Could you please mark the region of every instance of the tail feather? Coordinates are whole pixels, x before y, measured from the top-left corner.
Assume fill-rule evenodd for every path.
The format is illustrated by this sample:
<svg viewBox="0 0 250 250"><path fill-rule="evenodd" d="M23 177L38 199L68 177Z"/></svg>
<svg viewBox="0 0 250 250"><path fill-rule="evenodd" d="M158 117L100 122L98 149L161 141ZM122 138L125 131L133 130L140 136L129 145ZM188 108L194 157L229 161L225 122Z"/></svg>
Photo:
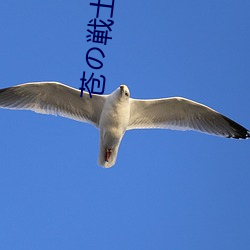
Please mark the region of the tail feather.
<svg viewBox="0 0 250 250"><path fill-rule="evenodd" d="M98 165L102 166L100 167L108 168L112 167L116 163L117 153L118 155L118 150L119 146L113 149L112 148L112 152L108 161L106 161L105 157L106 153L106 149L100 142L100 147L98 161Z"/></svg>

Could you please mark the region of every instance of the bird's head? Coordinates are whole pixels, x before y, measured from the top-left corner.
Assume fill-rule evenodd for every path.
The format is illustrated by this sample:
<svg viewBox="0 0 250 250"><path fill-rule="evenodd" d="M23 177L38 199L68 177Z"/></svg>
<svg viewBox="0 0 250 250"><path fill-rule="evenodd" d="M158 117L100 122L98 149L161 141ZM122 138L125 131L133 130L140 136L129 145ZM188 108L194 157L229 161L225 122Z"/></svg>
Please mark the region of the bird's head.
<svg viewBox="0 0 250 250"><path fill-rule="evenodd" d="M128 87L125 85L124 84L120 85L113 93L111 93L112 98L113 98L120 102L120 101L123 102L129 102L130 98L128 97L130 97L130 93Z"/></svg>
<svg viewBox="0 0 250 250"><path fill-rule="evenodd" d="M118 88L120 92L121 97L124 98L129 98L130 96L130 92L127 86L123 84L122 85L121 84L119 88Z"/></svg>

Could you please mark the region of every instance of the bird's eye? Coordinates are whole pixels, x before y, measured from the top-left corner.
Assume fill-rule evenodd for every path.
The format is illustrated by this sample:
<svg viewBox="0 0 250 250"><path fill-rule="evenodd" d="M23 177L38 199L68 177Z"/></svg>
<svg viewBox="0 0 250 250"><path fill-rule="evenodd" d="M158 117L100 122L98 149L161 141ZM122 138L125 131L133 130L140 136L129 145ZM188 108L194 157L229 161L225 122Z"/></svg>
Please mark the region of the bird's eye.
<svg viewBox="0 0 250 250"><path fill-rule="evenodd" d="M125 92L125 95L128 96L129 96L128 92Z"/></svg>

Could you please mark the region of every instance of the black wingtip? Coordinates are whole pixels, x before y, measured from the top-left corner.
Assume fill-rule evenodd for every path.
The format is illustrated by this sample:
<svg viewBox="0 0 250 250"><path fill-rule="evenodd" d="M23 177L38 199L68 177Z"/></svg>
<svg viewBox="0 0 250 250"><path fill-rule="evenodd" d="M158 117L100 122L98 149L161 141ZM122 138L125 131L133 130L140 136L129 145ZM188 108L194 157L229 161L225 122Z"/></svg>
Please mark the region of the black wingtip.
<svg viewBox="0 0 250 250"><path fill-rule="evenodd" d="M229 123L230 127L235 131L229 135L228 134L228 138L241 139L246 139L250 137L250 131L245 128L239 124L232 120L224 116L223 116L225 120Z"/></svg>
<svg viewBox="0 0 250 250"><path fill-rule="evenodd" d="M250 131L247 131L247 133L246 138L250 138Z"/></svg>

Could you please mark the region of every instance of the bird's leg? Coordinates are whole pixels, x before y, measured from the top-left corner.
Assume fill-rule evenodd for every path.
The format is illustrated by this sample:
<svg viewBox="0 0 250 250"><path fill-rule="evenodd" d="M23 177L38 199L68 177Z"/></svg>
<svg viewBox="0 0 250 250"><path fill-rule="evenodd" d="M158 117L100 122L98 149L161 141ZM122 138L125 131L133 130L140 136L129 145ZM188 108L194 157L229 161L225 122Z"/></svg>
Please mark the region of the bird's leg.
<svg viewBox="0 0 250 250"><path fill-rule="evenodd" d="M105 161L108 162L110 158L112 151L111 149L106 149L105 156Z"/></svg>

